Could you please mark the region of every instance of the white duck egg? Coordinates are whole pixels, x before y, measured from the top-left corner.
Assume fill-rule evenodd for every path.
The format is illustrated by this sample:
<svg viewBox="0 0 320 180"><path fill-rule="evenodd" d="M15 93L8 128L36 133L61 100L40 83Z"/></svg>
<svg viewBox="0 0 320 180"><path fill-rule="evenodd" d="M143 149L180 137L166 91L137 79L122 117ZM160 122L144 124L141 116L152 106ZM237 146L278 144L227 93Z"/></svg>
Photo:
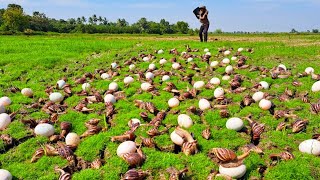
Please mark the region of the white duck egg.
<svg viewBox="0 0 320 180"><path fill-rule="evenodd" d="M193 87L198 90L204 87L205 83L204 81L198 81L194 83Z"/></svg>
<svg viewBox="0 0 320 180"><path fill-rule="evenodd" d="M58 80L57 83L58 89L62 89L63 87L66 83L64 80Z"/></svg>
<svg viewBox="0 0 320 180"><path fill-rule="evenodd" d="M169 107L172 108L179 106L180 101L178 99L174 97L174 98L169 99L168 104Z"/></svg>
<svg viewBox="0 0 320 180"><path fill-rule="evenodd" d="M299 148L300 151L304 153L312 154L318 156L320 155L320 142L314 139L308 139L310 140L306 140L300 143Z"/></svg>
<svg viewBox="0 0 320 180"><path fill-rule="evenodd" d="M180 114L178 117L178 122L179 126L183 127L184 128L189 128L193 125L193 121L192 120L188 115L184 114Z"/></svg>
<svg viewBox="0 0 320 180"><path fill-rule="evenodd" d="M215 77L210 80L210 84L216 85L220 85L220 83L221 83L219 78Z"/></svg>
<svg viewBox="0 0 320 180"><path fill-rule="evenodd" d="M40 123L42 124L39 124L35 127L34 132L37 135L49 137L53 135L54 133L54 127L50 124L44 123Z"/></svg>
<svg viewBox="0 0 320 180"><path fill-rule="evenodd" d="M109 90L117 91L119 87L117 83L115 82L111 82L109 85Z"/></svg>
<svg viewBox="0 0 320 180"><path fill-rule="evenodd" d="M229 119L228 119L226 123L227 130L228 129L238 131L239 131L244 127L244 123L243 122L240 118L234 117Z"/></svg>
<svg viewBox="0 0 320 180"><path fill-rule="evenodd" d="M258 102L263 99L264 95L264 93L260 91L256 92L252 95L252 99L253 98L255 102Z"/></svg>
<svg viewBox="0 0 320 180"><path fill-rule="evenodd" d="M170 80L170 76L166 75L165 74L162 78L163 83L164 82Z"/></svg>
<svg viewBox="0 0 320 180"><path fill-rule="evenodd" d="M107 94L104 98L105 103L106 102L115 103L116 101L115 97L111 94Z"/></svg>
<svg viewBox="0 0 320 180"><path fill-rule="evenodd" d="M11 119L9 115L5 113L1 113L0 116L0 130L3 130L7 128L11 122Z"/></svg>
<svg viewBox="0 0 320 180"><path fill-rule="evenodd" d="M51 93L49 97L50 101L54 102L55 103L63 101L64 97L61 93L57 92L53 92L55 93Z"/></svg>
<svg viewBox="0 0 320 180"><path fill-rule="evenodd" d="M200 109L203 111L210 108L211 106L209 101L205 99L200 99L198 104Z"/></svg>

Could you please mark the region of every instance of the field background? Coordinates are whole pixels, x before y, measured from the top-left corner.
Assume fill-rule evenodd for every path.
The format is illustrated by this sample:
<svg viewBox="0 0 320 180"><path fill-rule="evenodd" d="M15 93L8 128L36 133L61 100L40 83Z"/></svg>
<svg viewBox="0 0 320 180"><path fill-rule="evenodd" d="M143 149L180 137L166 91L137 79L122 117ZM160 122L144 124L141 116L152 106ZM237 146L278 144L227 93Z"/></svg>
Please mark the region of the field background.
<svg viewBox="0 0 320 180"><path fill-rule="evenodd" d="M74 79L80 77L87 72L93 72L99 68L109 68L111 63L115 61L121 63L133 56L138 56L139 52L150 53L160 49L165 50L165 54L157 57L157 61L162 57L169 59L173 56L167 52L174 47L180 52L184 51L187 43L193 48L200 49L199 55L203 53L203 48L210 48L212 55L217 54L218 47L249 48L254 48L254 54L244 54L250 57L247 64L271 68L281 63L285 64L293 73L303 72L306 67L311 66L315 68L316 73L320 73L320 36L314 35L277 34L271 35L211 35L209 43L198 43L198 37L192 36L96 35L56 34L43 36L0 36L0 96L9 96L13 102L8 109L13 112L25 109L30 113L26 115L18 115L7 130L0 132L0 134L8 134L15 138L20 139L32 133L21 123L21 119L46 119L48 115L38 110L26 109L26 105L36 101L40 98L48 98L45 93L46 86L52 86L64 76L68 77L68 83L74 85ZM245 178L260 177L257 171L258 166L267 164L269 154L283 151L287 147L291 148L296 159L286 162L279 162L277 166L269 169L265 175L265 179L320 179L320 158L311 155L303 154L298 151L299 142L311 138L313 133L319 133L320 116L309 113L309 106L296 99L283 103L276 99L273 101L280 109L300 107L304 109L295 113L302 118L308 118L310 122L305 132L294 134L289 130L282 132L273 131L281 120L276 120L269 114L260 110L256 104L242 110L236 105L229 106L229 110L232 116L244 117L250 113L254 114L255 119L266 124L267 128L261 140L261 147L266 151L264 156L252 154L245 160L248 170ZM207 156L207 152L214 147L223 147L235 150L248 143L249 137L243 134L230 131L225 128L226 119L221 119L217 111L213 110L206 112L205 116L210 125L212 136L210 141L203 140L201 133L205 128L198 117L192 116L196 124L189 130L195 133L200 145L201 153L188 157L183 154L164 153L148 148L142 148L148 157L141 169L151 170L153 179L159 179L161 173L167 175L164 170L171 166L181 169L186 166L189 168L188 179L205 179L211 170L218 168ZM132 100L137 99L154 101L159 109L166 109L168 99L173 96L169 93L163 93L151 100L151 95L147 93L135 95L136 88L140 88L140 83L136 81L131 87L125 90L122 79L126 73L124 71L118 79L121 90L126 91L127 99L115 103L119 113L115 117L116 126L96 135L84 138L75 153L89 162L97 158L100 150L110 151L111 157L106 158L106 164L98 170L87 169L74 174L72 179L119 179L121 173L125 173L129 166L115 154L118 143L109 142L112 135L121 135L127 128L127 122L132 118L139 117L140 110L132 105ZM64 167L68 162L59 157L42 157L37 163L30 163L31 156L41 143L47 142L47 138L33 137L7 152L0 154L0 168L9 170L16 179L56 179L60 176L54 172L54 166ZM277 95L283 93L286 87L300 91L309 91L314 81L309 77L302 78L303 86L296 88L291 85L292 79L288 80L265 78L261 78L257 72L240 71L236 73L245 74L251 80L243 84L249 87L262 80L272 83L272 87L268 92ZM66 121L72 122L73 127L72 132L82 134L86 129L83 123L92 118L104 118L95 113L87 114L78 113L71 110L83 97L73 96L66 101L69 107L67 114L59 116L59 122ZM21 88L31 87L35 94L33 99L24 97L19 93L14 94L7 91L12 85ZM99 90L106 90L111 81L97 80L92 83L93 87ZM168 133L156 138L157 143L164 146L171 143ZM182 114L188 106L196 105L198 101L194 100L179 105ZM169 114L163 123L176 124L177 115ZM212 90L204 90L198 97L212 97ZM180 90L187 87L186 83L177 83L178 79L172 79ZM311 93L310 98L312 102L317 102L320 95ZM91 105L95 110L104 109L104 103ZM242 99L242 95L232 95L233 100L238 102ZM140 128L136 135L145 135L146 129ZM221 78L224 68L217 70L216 75ZM73 88L74 93L81 90L81 84ZM147 68L149 63L140 63L139 68ZM0 151L4 146L0 139ZM205 64L199 63L200 68L204 68ZM60 127L56 124L56 133ZM159 76L154 82L159 83ZM67 66L67 72L62 71ZM171 69L169 64L166 69ZM122 69L127 71L128 67ZM225 81L223 85L229 84ZM175 129L171 128L170 133Z"/></svg>

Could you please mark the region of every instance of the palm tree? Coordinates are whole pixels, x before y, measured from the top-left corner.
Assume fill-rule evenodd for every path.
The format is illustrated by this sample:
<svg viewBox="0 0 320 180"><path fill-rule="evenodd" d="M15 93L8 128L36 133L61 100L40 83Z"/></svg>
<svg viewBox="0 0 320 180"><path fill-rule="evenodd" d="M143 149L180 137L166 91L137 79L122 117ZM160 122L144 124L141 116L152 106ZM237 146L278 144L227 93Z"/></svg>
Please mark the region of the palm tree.
<svg viewBox="0 0 320 180"><path fill-rule="evenodd" d="M88 19L89 24L93 24L93 22L94 22L92 17L89 17L89 21Z"/></svg>
<svg viewBox="0 0 320 180"><path fill-rule="evenodd" d="M81 18L83 23L86 23L86 19L83 15L82 18Z"/></svg>

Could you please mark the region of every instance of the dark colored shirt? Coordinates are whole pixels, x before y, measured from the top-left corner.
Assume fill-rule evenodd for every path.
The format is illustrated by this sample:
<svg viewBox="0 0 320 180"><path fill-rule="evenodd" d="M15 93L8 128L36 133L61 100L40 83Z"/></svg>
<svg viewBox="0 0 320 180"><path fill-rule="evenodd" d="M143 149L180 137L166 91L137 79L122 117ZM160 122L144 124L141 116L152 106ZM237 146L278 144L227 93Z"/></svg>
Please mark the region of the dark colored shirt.
<svg viewBox="0 0 320 180"><path fill-rule="evenodd" d="M201 15L200 16L200 22L203 24L209 24L208 15L208 11L207 11Z"/></svg>

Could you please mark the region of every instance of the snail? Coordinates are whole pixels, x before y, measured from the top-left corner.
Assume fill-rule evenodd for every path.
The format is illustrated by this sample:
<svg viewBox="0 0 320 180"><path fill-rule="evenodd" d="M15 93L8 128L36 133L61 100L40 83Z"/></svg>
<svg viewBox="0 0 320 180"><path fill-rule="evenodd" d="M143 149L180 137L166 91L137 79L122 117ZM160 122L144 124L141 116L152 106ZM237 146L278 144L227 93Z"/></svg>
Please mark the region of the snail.
<svg viewBox="0 0 320 180"><path fill-rule="evenodd" d="M59 172L60 173L59 180L71 180L71 174L67 172L64 171L64 170L57 167L55 167L55 171Z"/></svg>
<svg viewBox="0 0 320 180"><path fill-rule="evenodd" d="M177 127L174 132L170 135L172 141L176 144L182 146L182 150L188 157L188 155L192 155L198 152L197 145L197 141L193 139L193 138L190 133L183 129L179 127Z"/></svg>
<svg viewBox="0 0 320 180"><path fill-rule="evenodd" d="M157 146L153 138L145 138L141 136L140 137L142 141L142 145L146 147L153 148L155 148Z"/></svg>
<svg viewBox="0 0 320 180"><path fill-rule="evenodd" d="M310 67L308 67L305 69L305 73L309 75L310 74L314 73L314 68Z"/></svg>
<svg viewBox="0 0 320 180"><path fill-rule="evenodd" d="M283 152L282 152L278 154L270 154L269 157L272 161L276 161L280 159L281 160L287 161L295 158L293 154L291 152L285 151Z"/></svg>
<svg viewBox="0 0 320 180"><path fill-rule="evenodd" d="M202 131L202 137L207 140L209 140L209 139L211 135L210 128L208 128Z"/></svg>
<svg viewBox="0 0 320 180"><path fill-rule="evenodd" d="M292 132L294 133L298 133L306 129L306 124L307 126L308 122L307 120L301 120L300 119L296 120L296 121L292 123Z"/></svg>
<svg viewBox="0 0 320 180"><path fill-rule="evenodd" d="M90 163L90 167L93 169L97 169L101 168L104 162L104 160L99 159L95 159L94 161Z"/></svg>
<svg viewBox="0 0 320 180"><path fill-rule="evenodd" d="M182 179L185 173L189 171L187 170L189 169L185 168L184 169L180 171L173 167L171 167L166 170L170 175L169 178L169 180L178 180Z"/></svg>
<svg viewBox="0 0 320 180"><path fill-rule="evenodd" d="M31 163L35 162L43 156L45 155L48 156L54 156L59 155L59 153L57 149L50 145L46 144L44 145L40 148L36 150L32 157L31 162Z"/></svg>
<svg viewBox="0 0 320 180"><path fill-rule="evenodd" d="M312 113L318 114L320 111L320 103L313 103L315 104L310 104L310 108Z"/></svg>
<svg viewBox="0 0 320 180"><path fill-rule="evenodd" d="M134 169L132 169L128 170L122 177L121 180L142 180L149 175L149 172L147 171L138 170Z"/></svg>
<svg viewBox="0 0 320 180"><path fill-rule="evenodd" d="M251 115L250 115L246 117L245 117L248 121L250 125L251 129L251 140L255 145L259 143L261 134L263 133L265 129L265 125L263 124L257 123L257 122L252 120L251 117Z"/></svg>
<svg viewBox="0 0 320 180"><path fill-rule="evenodd" d="M246 172L246 167L243 163L243 160L250 154L251 150L250 150L246 152L240 156L238 156L231 150L223 148L212 148L214 149L210 150L209 154L214 154L213 159L214 157L214 160L218 161L219 165L219 171L222 175L223 174L233 177L231 178L241 178Z"/></svg>
<svg viewBox="0 0 320 180"><path fill-rule="evenodd" d="M141 149L140 148L136 150L138 151L136 152L122 154L122 159L124 159L129 165L131 167L141 166L145 160L146 158L146 157L143 153Z"/></svg>

